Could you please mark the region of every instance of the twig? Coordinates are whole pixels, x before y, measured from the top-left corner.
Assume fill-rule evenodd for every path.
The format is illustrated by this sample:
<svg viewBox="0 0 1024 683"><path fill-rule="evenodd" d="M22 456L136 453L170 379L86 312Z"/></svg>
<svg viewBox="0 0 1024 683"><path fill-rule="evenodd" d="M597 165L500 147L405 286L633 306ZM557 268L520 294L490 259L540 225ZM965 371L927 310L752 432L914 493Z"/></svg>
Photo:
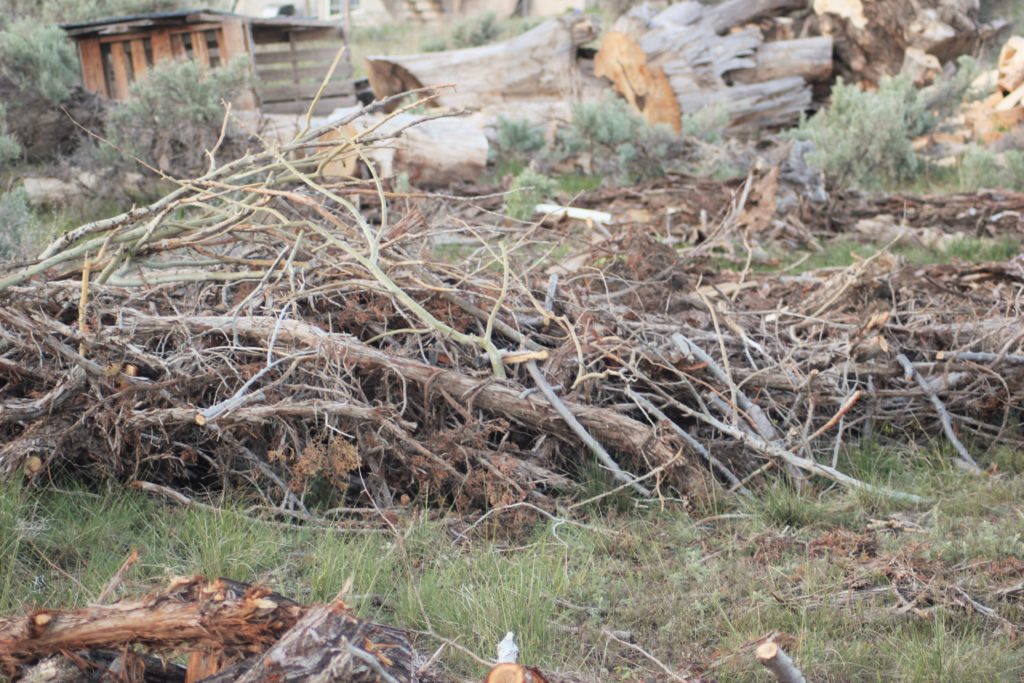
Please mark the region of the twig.
<svg viewBox="0 0 1024 683"><path fill-rule="evenodd" d="M136 564L141 557L137 548L133 548L122 564L104 587L94 603L96 605L102 605L113 593L120 585L126 572Z"/></svg>
<svg viewBox="0 0 1024 683"><path fill-rule="evenodd" d="M944 433L958 454L957 463L962 467L976 474L982 471L954 432L950 416L944 404L920 373L915 369L909 359L901 353L895 357L903 368L907 379L913 378L919 386L929 397L932 404L939 416Z"/></svg>
<svg viewBox="0 0 1024 683"><path fill-rule="evenodd" d="M1004 362L1014 364L1024 364L1024 355L1007 354L983 352L956 352L940 351L936 353L936 360L943 361L961 360L962 361L986 363L995 363Z"/></svg>
<svg viewBox="0 0 1024 683"><path fill-rule="evenodd" d="M829 430L839 422L859 400L864 394L863 390L858 389L851 394L844 402L833 416L822 426L807 438L807 442L811 442Z"/></svg>
<svg viewBox="0 0 1024 683"><path fill-rule="evenodd" d="M732 485L733 489L738 491L747 496L752 495L750 491L745 488L742 483L731 470L709 452L704 446L681 427L673 421L669 419L667 415L647 399L627 386L626 395L637 403L645 410L652 413L660 420L664 422L681 438L702 457L705 461L719 472Z"/></svg>
<svg viewBox="0 0 1024 683"><path fill-rule="evenodd" d="M619 467L600 443L590 435L568 408L556 394L539 369L535 361L530 360L525 365L534 382L551 405L565 421L572 431L589 447L605 468L609 470L614 478L628 485L641 495L647 497L651 496L651 491L636 482L636 478L626 473Z"/></svg>
<svg viewBox="0 0 1024 683"><path fill-rule="evenodd" d="M688 683L689 679L679 674L673 670L640 646L621 639L610 630L602 628L602 632L607 638L616 642L637 652L653 663L674 680L683 683Z"/></svg>

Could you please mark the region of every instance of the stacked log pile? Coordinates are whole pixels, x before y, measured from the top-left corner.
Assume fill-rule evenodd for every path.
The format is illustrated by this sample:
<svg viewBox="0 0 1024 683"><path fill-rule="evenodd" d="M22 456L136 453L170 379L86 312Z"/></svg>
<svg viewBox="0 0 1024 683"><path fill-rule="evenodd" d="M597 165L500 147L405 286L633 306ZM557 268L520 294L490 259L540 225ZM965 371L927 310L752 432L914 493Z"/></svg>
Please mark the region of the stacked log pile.
<svg viewBox="0 0 1024 683"><path fill-rule="evenodd" d="M725 110L731 130L750 130L791 123L812 106L810 82L830 78L833 46L830 37L816 37L767 43L760 29L750 23L773 11L799 8L801 1L774 0L767 2L729 1L713 7L696 2L680 2L653 16L644 4L619 19L603 39L595 60L596 74L610 79L618 91L652 123L663 123L681 131L681 115L719 106Z"/></svg>
<svg viewBox="0 0 1024 683"><path fill-rule="evenodd" d="M712 6L687 0L658 11L645 2L618 19L602 37L595 55L586 45L598 35L598 28L590 18L566 17L550 21L516 38L487 46L436 53L367 57L366 64L373 92L380 98L423 86L454 85L454 90L439 97L440 106L482 109L492 117L500 113L548 121L566 117L567 101L599 97L611 88L626 99L652 123L666 124L679 133L683 117L708 108L724 110L730 132L738 133L791 124L828 97L828 86L836 76L874 88L882 77L908 71L918 79L932 78L959 56L970 53L999 27L980 24L977 5L969 0L900 0L883 3L863 3L859 0L816 0L809 8L807 0L729 0Z"/></svg>

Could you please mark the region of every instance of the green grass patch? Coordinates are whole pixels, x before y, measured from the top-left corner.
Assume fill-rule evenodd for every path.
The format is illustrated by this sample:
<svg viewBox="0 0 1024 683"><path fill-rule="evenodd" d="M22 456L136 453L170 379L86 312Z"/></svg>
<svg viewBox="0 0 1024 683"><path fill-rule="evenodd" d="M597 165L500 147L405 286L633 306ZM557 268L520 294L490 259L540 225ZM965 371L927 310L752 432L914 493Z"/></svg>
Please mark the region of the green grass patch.
<svg viewBox="0 0 1024 683"><path fill-rule="evenodd" d="M1024 496L1024 477L1009 471L992 476L971 476L953 467L944 445L870 442L843 449L838 467L864 480L933 495L936 504L916 510L865 497L812 478L799 490L779 482L754 481L755 499L722 498L714 516L706 517L669 500L643 504L624 491L605 497L570 522L554 524L541 517L510 532L511 517L497 514L461 541L454 532L465 524L425 510L412 511L398 524L401 533L343 534L269 526L230 507L224 512L169 507L135 493L31 492L10 484L0 486L0 611L15 612L27 605L82 606L95 598L131 547L140 548L143 561L130 572L122 594L146 591L174 576L201 573L263 583L305 602L329 601L351 577L350 603L360 615L407 628L432 631L488 658L505 631L515 630L524 661L550 671L571 672L586 679L641 680L659 675L648 661L604 636L603 630L629 631L634 642L675 670L724 682L767 680L749 645L772 632L785 636L788 650L811 681L1017 681L1024 672L1024 652L991 621L944 598L946 587L956 584L1015 624L1024 621L1024 607L1011 596L998 596L996 589L1024 578L1024 518L1017 509ZM921 610L901 611L890 589L894 567L908 567L920 578ZM483 671L469 658L450 649L440 658L448 677L479 679ZM596 466L580 476L585 496L599 495L615 487ZM429 654L438 643L417 635L417 648ZM996 449L985 457L979 447L978 458L1014 462ZM878 520L896 520L905 527L878 526Z"/></svg>

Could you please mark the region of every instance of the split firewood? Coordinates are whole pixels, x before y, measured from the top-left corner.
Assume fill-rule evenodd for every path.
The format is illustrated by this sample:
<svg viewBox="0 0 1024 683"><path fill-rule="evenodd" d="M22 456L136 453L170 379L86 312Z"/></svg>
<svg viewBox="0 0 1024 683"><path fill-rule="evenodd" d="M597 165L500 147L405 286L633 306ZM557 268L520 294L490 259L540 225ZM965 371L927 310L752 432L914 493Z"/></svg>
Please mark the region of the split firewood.
<svg viewBox="0 0 1024 683"><path fill-rule="evenodd" d="M655 15L645 6L639 6L618 20L604 38L595 59L595 74L611 79L615 88L652 123L666 124L680 132L681 116L709 108L722 108L733 132L793 122L811 105L810 81L827 79L831 72L832 42L828 36L766 43L760 28L744 25L766 14L799 8L803 2L780 0L753 2L732 0L713 7L694 2L677 3Z"/></svg>

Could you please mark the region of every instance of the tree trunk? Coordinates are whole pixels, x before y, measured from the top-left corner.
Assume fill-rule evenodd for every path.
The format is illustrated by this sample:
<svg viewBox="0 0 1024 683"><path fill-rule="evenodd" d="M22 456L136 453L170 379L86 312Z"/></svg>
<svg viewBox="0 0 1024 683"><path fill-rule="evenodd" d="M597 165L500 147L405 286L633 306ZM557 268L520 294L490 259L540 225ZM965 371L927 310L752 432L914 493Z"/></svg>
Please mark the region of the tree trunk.
<svg viewBox="0 0 1024 683"><path fill-rule="evenodd" d="M420 188L446 188L454 184L479 181L485 170L489 147L484 128L484 121L480 115L439 118L412 125L423 117L405 113L395 115L380 127L375 134L387 134L404 128L400 137L363 150L381 177L393 177L400 173L406 173L411 184ZM368 118L359 125L375 125L380 119Z"/></svg>
<svg viewBox="0 0 1024 683"><path fill-rule="evenodd" d="M426 86L455 86L442 89L436 100L437 105L452 107L477 107L504 102L565 95L574 91L576 63L576 48L596 36L596 26L587 18L566 17L547 21L528 32L505 41L484 46L443 52L393 56L371 56L366 58L369 81L375 96L379 98Z"/></svg>

